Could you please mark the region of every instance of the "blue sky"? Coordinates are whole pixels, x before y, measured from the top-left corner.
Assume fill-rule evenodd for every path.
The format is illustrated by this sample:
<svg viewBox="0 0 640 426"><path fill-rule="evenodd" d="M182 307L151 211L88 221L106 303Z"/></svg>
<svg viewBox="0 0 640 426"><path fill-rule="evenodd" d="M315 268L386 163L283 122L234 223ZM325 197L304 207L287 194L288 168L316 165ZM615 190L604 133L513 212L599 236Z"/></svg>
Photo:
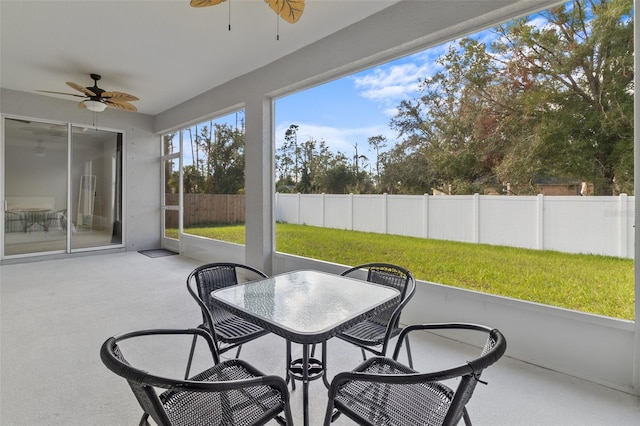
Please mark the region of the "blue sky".
<svg viewBox="0 0 640 426"><path fill-rule="evenodd" d="M387 150L397 138L396 133L389 128L389 119L395 115L396 108L402 99L413 99L417 94L416 90L420 81L434 72L435 59L445 51L446 46L440 46L384 64L278 99L275 104L276 147L279 147L284 139L284 134L291 124L298 124L298 141L303 142L309 139L324 140L333 153L340 151L350 157L355 153L355 144L358 144L358 153L366 155L373 161L368 143L368 137L382 134L388 139Z"/></svg>

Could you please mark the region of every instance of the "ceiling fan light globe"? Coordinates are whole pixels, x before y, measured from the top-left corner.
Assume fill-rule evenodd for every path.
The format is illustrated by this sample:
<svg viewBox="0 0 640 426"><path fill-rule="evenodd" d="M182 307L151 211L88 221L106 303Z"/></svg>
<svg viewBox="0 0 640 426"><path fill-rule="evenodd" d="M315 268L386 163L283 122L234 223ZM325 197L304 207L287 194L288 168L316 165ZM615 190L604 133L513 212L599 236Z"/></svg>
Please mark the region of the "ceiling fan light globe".
<svg viewBox="0 0 640 426"><path fill-rule="evenodd" d="M102 103L102 102L90 100L85 100L84 103L87 109L94 112L101 112L105 110L106 108L106 104Z"/></svg>

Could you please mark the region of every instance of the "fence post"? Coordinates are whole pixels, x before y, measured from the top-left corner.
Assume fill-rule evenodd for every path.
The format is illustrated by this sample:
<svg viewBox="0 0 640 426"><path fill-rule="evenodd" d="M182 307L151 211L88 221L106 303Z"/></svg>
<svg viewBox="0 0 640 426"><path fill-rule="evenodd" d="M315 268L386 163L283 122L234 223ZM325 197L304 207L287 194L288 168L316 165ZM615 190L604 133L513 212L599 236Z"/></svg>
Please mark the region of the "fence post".
<svg viewBox="0 0 640 426"><path fill-rule="evenodd" d="M423 213L422 217L423 219L422 224L423 228L422 233L423 238L428 238L429 236L429 194L425 193L423 197Z"/></svg>
<svg viewBox="0 0 640 426"><path fill-rule="evenodd" d="M322 210L320 210L322 213L322 226L324 229L324 219L327 214L327 210L324 203L326 198L326 195L323 191L322 196L322 202L321 200L322 206Z"/></svg>
<svg viewBox="0 0 640 426"><path fill-rule="evenodd" d="M473 196L473 216L474 214L473 221L473 240L476 244L480 242L480 223L479 225L480 220L479 215L480 217L479 204L479 194L475 193Z"/></svg>
<svg viewBox="0 0 640 426"><path fill-rule="evenodd" d="M383 216L382 221L383 219L384 234L388 234L388 195L387 193L383 193Z"/></svg>
<svg viewBox="0 0 640 426"><path fill-rule="evenodd" d="M296 224L301 224L301 194L299 193L297 193L297 215Z"/></svg>
<svg viewBox="0 0 640 426"><path fill-rule="evenodd" d="M349 220L349 225L348 230L353 230L354 213L353 204L353 197L354 197L353 193L350 193L349 196L349 216L348 214Z"/></svg>
<svg viewBox="0 0 640 426"><path fill-rule="evenodd" d="M274 205L274 210L275 222L278 223L279 219L279 211L278 207L279 201L279 193L277 192L275 192Z"/></svg>
<svg viewBox="0 0 640 426"><path fill-rule="evenodd" d="M620 211L619 220L619 256L625 258L623 257L628 257L627 247L628 237L628 203L627 194L621 193L619 196Z"/></svg>
<svg viewBox="0 0 640 426"><path fill-rule="evenodd" d="M544 250L544 194L538 194L537 197L537 238L536 245L538 250Z"/></svg>

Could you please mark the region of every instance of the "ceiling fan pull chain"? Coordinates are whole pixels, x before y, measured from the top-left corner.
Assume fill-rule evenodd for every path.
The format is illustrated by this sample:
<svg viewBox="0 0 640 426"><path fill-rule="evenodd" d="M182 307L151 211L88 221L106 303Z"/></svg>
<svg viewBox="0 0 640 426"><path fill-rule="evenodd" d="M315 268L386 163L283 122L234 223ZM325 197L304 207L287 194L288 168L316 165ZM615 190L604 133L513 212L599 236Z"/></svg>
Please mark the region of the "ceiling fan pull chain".
<svg viewBox="0 0 640 426"><path fill-rule="evenodd" d="M279 27L279 22L280 20L278 14L276 14L277 31L277 35L276 40L278 41L280 40Z"/></svg>
<svg viewBox="0 0 640 426"><path fill-rule="evenodd" d="M228 0L228 31L231 31L231 0Z"/></svg>

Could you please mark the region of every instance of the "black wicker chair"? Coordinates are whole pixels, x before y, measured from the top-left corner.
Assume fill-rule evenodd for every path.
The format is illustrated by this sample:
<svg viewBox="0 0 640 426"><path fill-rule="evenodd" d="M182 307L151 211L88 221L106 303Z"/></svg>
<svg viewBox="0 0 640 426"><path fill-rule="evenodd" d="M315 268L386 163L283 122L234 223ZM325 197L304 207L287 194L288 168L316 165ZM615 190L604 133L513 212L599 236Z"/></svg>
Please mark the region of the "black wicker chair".
<svg viewBox="0 0 640 426"><path fill-rule="evenodd" d="M337 337L361 348L363 359L366 359L365 350L369 351L378 356L385 356L390 339L399 335L402 329L399 325L401 311L413 296L415 291L415 279L409 271L399 266L383 263L368 263L345 270L341 275L356 278L366 278L367 281L395 288L400 291L402 297L399 304L381 312L341 333ZM406 337L406 347L409 365L413 365L408 337Z"/></svg>
<svg viewBox="0 0 640 426"><path fill-rule="evenodd" d="M243 282L264 278L268 276L257 269L241 264L225 262L226 263L212 263L203 265L193 270L187 278L187 287L189 292L201 309L203 321L198 327L210 332L220 354L237 347L236 357L238 359L242 345L268 333L266 330L227 311L212 304L210 297L212 291L222 288L239 284L238 276L239 272L244 275ZM185 377L188 376L197 339L194 338Z"/></svg>
<svg viewBox="0 0 640 426"><path fill-rule="evenodd" d="M329 390L329 399L324 424L327 426L342 413L361 425L390 426L405 425L409 426L422 425L455 425L463 418L467 426L472 425L466 407L484 369L496 362L506 351L506 340L498 330L480 325L447 323L415 325L404 328L396 345L393 358L374 357L364 362L351 372L340 373L334 377ZM405 335L416 330L468 330L481 333L487 337L481 355L464 364L440 371L424 373L416 371L398 362L397 357ZM441 382L453 378L458 379L455 391Z"/></svg>
<svg viewBox="0 0 640 426"><path fill-rule="evenodd" d="M282 378L275 376L266 376L245 361L233 359L219 363L219 355L213 341L207 331L200 329L177 330L157 329L136 331L107 339L101 347L100 354L103 363L114 373L126 379L144 412L139 425L149 425L148 420L149 415L157 425L262 425L273 419L284 425L293 425L289 402L289 395L286 383ZM192 334L196 338L200 337L207 341L213 360L213 366L187 380L182 380L154 375L130 365L124 356L120 342L132 339L124 346L133 351L133 340L145 336L172 335L184 335ZM163 388L168 390L158 395L155 388Z"/></svg>

